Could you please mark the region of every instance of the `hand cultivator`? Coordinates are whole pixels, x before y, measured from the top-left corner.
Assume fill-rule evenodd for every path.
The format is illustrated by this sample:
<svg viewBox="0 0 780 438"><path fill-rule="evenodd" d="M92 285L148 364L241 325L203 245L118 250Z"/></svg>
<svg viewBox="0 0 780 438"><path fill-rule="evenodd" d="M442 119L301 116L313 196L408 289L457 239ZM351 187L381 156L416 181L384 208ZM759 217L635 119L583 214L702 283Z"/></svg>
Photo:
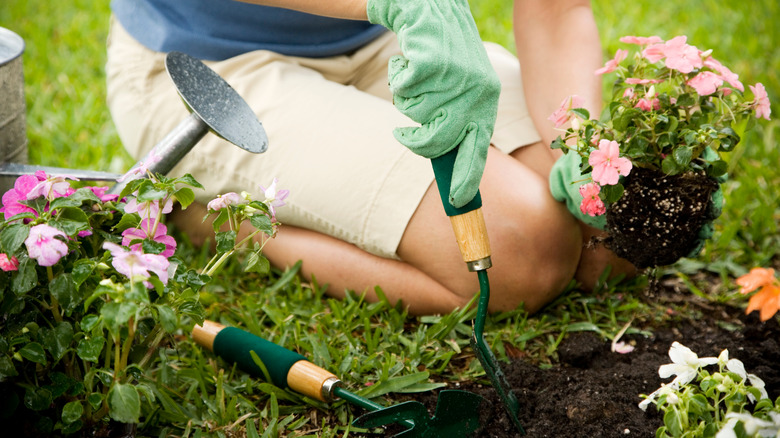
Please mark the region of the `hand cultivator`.
<svg viewBox="0 0 780 438"><path fill-rule="evenodd" d="M341 399L370 411L353 422L355 426L367 428L396 423L408 429L395 436L412 437L471 437L480 427L480 411L484 399L476 394L457 390L440 391L435 414L431 419L423 403L410 401L386 407L359 396L345 389L341 381L333 374L315 365L300 355L252 334L234 327L226 327L211 321L205 321L203 325L193 327L193 338L199 344L251 374L261 376L265 374L253 357L252 351L263 365L271 382L281 388L287 388L311 398L325 402Z"/></svg>

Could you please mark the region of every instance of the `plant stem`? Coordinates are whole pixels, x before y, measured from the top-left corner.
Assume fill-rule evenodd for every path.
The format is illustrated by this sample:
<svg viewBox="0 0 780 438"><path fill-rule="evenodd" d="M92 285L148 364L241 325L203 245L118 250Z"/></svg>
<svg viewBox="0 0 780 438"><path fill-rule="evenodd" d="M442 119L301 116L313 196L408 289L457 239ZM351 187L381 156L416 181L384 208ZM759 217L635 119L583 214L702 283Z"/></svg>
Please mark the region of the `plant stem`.
<svg viewBox="0 0 780 438"><path fill-rule="evenodd" d="M62 316L60 312L59 304L57 299L50 290L51 302L51 309L54 318L57 323L62 322ZM49 283L50 285L54 277L53 272L51 266L46 266Z"/></svg>

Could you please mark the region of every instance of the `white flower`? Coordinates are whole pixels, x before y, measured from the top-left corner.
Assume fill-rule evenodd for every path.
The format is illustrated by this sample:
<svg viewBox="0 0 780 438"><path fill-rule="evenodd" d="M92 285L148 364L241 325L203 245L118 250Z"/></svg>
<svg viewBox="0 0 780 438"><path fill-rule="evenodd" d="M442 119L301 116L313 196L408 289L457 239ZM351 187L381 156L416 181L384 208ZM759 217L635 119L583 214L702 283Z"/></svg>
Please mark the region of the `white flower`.
<svg viewBox="0 0 780 438"><path fill-rule="evenodd" d="M675 392L678 388L676 380L668 385L664 384L658 389L652 393L647 396L643 401L638 404L639 408L645 411L650 404L658 397L662 395L667 395L667 402L671 396L674 395L673 402L669 402L673 404L680 399L676 396Z"/></svg>
<svg viewBox="0 0 780 438"><path fill-rule="evenodd" d="M680 385L684 385L690 382L697 376L698 372L701 367L717 363L719 359L714 357L700 358L690 349L675 341L672 345L669 351L669 355L673 363L664 365L659 368L659 376L662 378L667 378L673 375L677 376L674 381Z"/></svg>
<svg viewBox="0 0 780 438"><path fill-rule="evenodd" d="M716 436L716 438L727 438L736 437L734 430L737 422L742 422L747 436L754 436L757 434L761 437L773 437L780 433L780 415L774 412L770 412L770 416L772 417L772 421L763 420L754 417L748 413L738 413L730 412L725 416L728 420L725 426Z"/></svg>
<svg viewBox="0 0 780 438"><path fill-rule="evenodd" d="M768 398L768 394L766 390L764 381L756 375L747 373L743 363L737 359L732 359L727 361L727 365L726 366L728 370L740 376L743 380L748 380L751 385L759 390L761 394L761 399ZM748 393L748 397L751 402L756 402L755 398L753 394Z"/></svg>

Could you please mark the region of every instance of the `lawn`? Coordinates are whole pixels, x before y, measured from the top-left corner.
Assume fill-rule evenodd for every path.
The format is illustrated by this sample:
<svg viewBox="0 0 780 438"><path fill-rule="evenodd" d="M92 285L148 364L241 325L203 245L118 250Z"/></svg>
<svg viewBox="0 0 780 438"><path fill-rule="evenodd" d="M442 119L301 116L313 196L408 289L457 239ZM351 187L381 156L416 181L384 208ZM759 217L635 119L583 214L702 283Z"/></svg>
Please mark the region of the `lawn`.
<svg viewBox="0 0 780 438"><path fill-rule="evenodd" d="M607 60L613 56L622 35L658 35L665 39L684 34L695 46L713 49L716 57L738 74L744 84L764 83L773 106L773 121L760 121L729 157L729 180L724 186L726 202L722 216L715 222L715 234L697 259L687 259L634 280L604 283L595 294L584 294L573 285L570 291L533 317L520 309L491 316L486 326L486 338L501 361L519 353L544 369L559 363L558 345L574 332L593 332L607 340L632 321L629 333L642 334L638 328L685 316L701 317L699 311L684 304L655 304L640 298L640 292L656 281L671 281L684 291L710 302L746 306L733 280L755 266L780 268L780 150L778 146L780 103L780 5L774 0L739 2L709 0L613 2L598 0L592 2ZM209 318L227 321L294 349L336 374L360 394L381 401L383 394L423 392L447 383L484 380L484 373L467 345L473 312L414 318L385 303L367 304L356 295L340 301L326 298L322 284L304 281L294 269L262 275L243 275L241 259L226 265L223 275L201 292L200 298ZM108 2L74 1L5 0L0 11L0 24L25 38L24 64L30 163L121 172L133 165L116 135L105 101L104 46L109 15ZM146 417L141 429L154 436L343 436L353 413L343 401L330 406L280 390L219 363L182 335L170 348L160 352L158 364L147 379L156 389L157 408ZM482 0L470 2L483 38L512 47L510 2ZM181 236L180 256L194 267L203 266L211 254L186 243L186 236Z"/></svg>

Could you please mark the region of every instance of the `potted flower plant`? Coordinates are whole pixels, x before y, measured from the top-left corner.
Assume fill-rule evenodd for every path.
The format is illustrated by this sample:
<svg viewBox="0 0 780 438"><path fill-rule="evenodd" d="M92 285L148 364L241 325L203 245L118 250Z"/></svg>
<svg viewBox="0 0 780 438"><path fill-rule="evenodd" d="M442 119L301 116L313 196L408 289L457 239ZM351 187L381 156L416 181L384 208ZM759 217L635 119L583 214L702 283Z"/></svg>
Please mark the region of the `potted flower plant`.
<svg viewBox="0 0 780 438"><path fill-rule="evenodd" d="M766 91L761 83L749 86L751 99L736 74L712 56L712 50L703 51L688 43L684 35L665 41L656 36L642 37L627 36L619 40L637 49L632 52L621 48L595 75L614 73L616 77L612 87L612 97L600 119L592 119L577 95L568 97L549 119L564 131L552 144L552 148L562 148L567 153L555 165L551 174L551 187L554 198L566 202L570 211L586 223L609 232L603 243L618 255L630 261L640 268L671 264L681 257L696 255L712 232L712 221L719 215L723 200L720 185L726 178L727 164L722 158L722 153L732 151L741 140L738 132L748 128L752 116L769 119L771 109Z"/></svg>

